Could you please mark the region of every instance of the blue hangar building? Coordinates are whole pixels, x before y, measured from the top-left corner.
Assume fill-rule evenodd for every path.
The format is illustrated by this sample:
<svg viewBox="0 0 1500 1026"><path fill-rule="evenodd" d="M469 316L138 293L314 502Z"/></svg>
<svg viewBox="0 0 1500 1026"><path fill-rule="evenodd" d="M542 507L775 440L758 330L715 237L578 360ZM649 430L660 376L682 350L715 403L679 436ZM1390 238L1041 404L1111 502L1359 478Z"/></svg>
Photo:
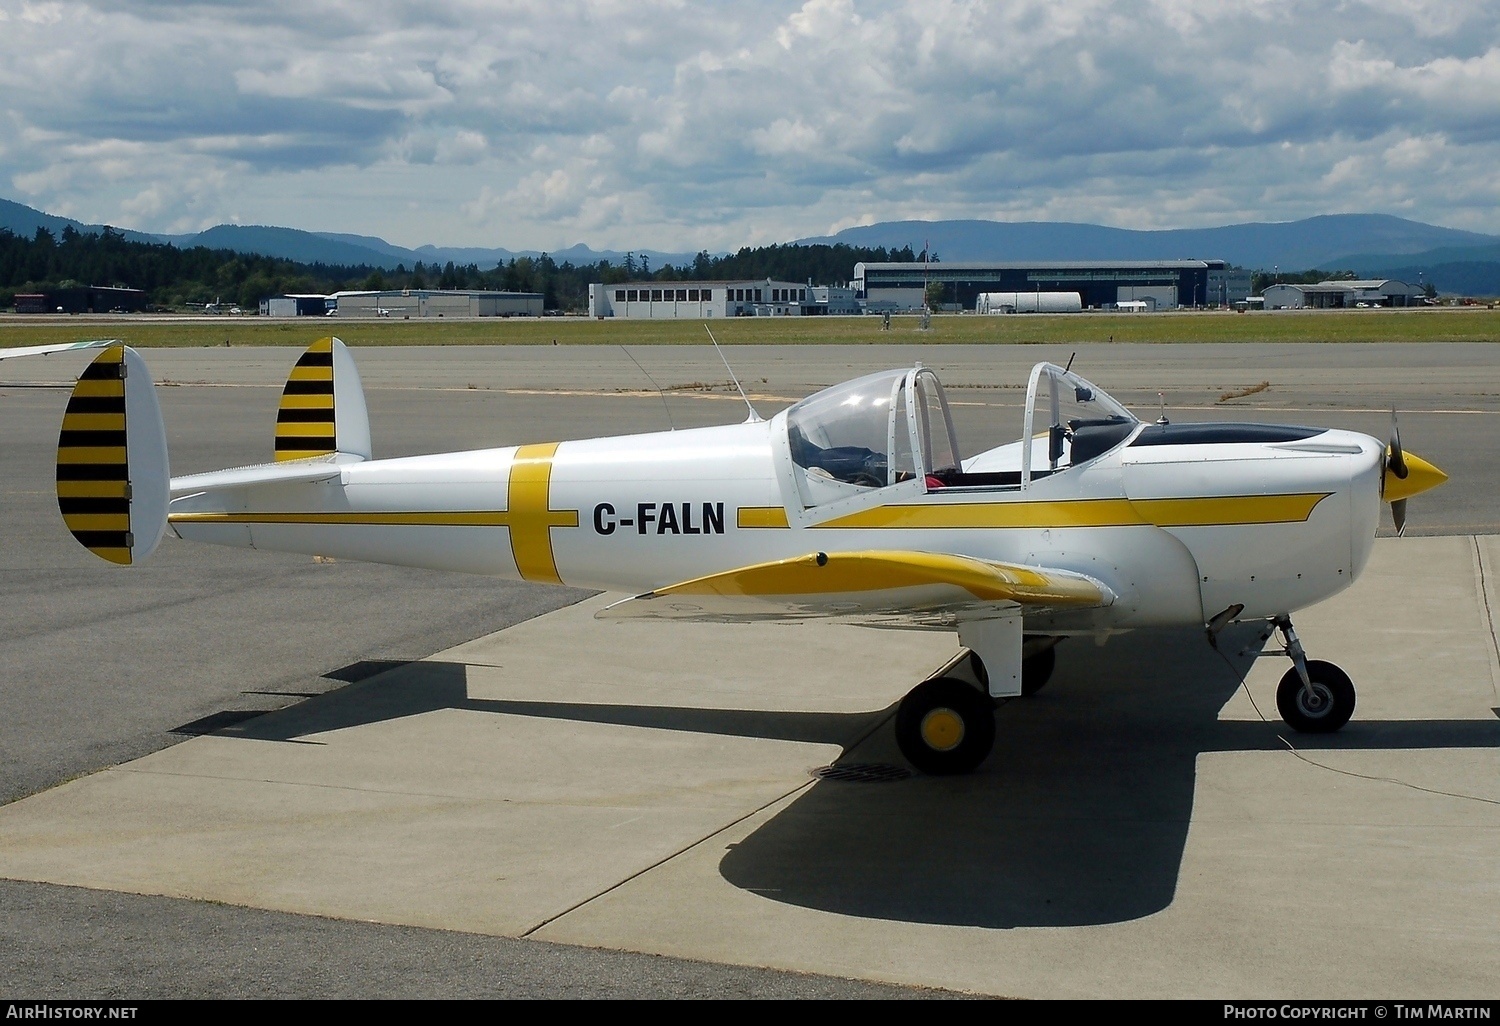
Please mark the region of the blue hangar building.
<svg viewBox="0 0 1500 1026"><path fill-rule="evenodd" d="M1122 260L1118 261L914 262L863 262L855 264L852 285L868 311L918 309L922 305L925 285L938 282L945 288L942 302L946 308L974 311L979 294L990 292L1078 292L1084 309L1112 310L1121 302L1153 301L1155 309L1225 307L1248 298L1251 284L1249 271L1231 268L1225 260Z"/></svg>

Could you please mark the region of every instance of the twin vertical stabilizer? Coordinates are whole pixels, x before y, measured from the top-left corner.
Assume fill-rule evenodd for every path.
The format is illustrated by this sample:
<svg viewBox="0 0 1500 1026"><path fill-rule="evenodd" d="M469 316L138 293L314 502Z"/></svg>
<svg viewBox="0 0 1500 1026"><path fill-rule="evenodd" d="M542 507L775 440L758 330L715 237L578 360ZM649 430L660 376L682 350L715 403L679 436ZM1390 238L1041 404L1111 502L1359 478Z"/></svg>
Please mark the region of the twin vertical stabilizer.
<svg viewBox="0 0 1500 1026"><path fill-rule="evenodd" d="M369 460L371 452L368 418L361 382L351 354L341 340L330 336L315 341L299 359L284 388L277 419L275 435L275 461L281 462L330 456L339 453Z"/></svg>
<svg viewBox="0 0 1500 1026"><path fill-rule="evenodd" d="M59 506L68 529L81 544L105 560L127 566L150 556L166 530L170 496L208 489L321 479L337 474L337 465L371 458L370 431L362 385L351 354L340 340L328 336L313 343L298 361L285 385L277 418L273 463L171 480L163 421L150 374L139 354L121 343L109 345L80 376L69 401L58 443L57 490Z"/></svg>
<svg viewBox="0 0 1500 1026"><path fill-rule="evenodd" d="M126 566L151 554L166 529L170 476L164 427L152 380L143 360L130 348L117 343L106 348L81 375L70 397L59 438L57 462L57 492L59 507L68 529L80 543L103 559Z"/></svg>

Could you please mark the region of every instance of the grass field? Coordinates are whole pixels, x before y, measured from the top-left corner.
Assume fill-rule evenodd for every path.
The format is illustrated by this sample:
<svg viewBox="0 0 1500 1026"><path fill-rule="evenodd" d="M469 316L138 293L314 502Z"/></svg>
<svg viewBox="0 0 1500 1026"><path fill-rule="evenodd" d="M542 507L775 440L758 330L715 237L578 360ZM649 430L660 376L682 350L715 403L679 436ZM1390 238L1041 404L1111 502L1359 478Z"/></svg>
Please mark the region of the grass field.
<svg viewBox="0 0 1500 1026"><path fill-rule="evenodd" d="M1225 342L1500 342L1500 310L1470 309L1369 310L1256 313L1190 312L1127 315L1101 314L993 316L955 315L933 317L930 331L920 331L917 317L895 317L887 333L877 317L740 318L705 322L693 320L592 320L582 317L462 320L273 320L251 317L150 318L0 316L0 348L117 336L134 346L305 345L312 339L331 332L351 345L610 344L647 345L700 344L708 340L703 325L708 322L721 344L849 344L887 342L1038 344L1105 342L1182 343Z"/></svg>

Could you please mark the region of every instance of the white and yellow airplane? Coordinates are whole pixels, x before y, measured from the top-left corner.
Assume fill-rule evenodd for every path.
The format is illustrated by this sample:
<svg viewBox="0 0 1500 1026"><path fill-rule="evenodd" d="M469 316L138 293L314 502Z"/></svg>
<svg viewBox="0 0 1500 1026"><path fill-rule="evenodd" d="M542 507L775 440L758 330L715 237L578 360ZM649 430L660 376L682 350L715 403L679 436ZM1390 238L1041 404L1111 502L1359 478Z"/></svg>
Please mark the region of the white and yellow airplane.
<svg viewBox="0 0 1500 1026"><path fill-rule="evenodd" d="M629 593L599 616L727 622L827 618L867 625L956 631L960 651L901 701L894 728L903 754L927 773L966 772L985 760L994 741L993 699L1030 693L1046 681L1059 639L1155 627L1206 626L1211 640L1230 621L1261 621L1280 630L1293 665L1277 690L1280 713L1298 731L1337 731L1353 714L1355 688L1338 666L1306 658L1289 615L1349 587L1371 555L1383 499L1404 527L1406 499L1447 479L1392 440L1342 430L1244 423L1145 424L1100 389L1064 368L1041 362L1031 372L1020 439L964 458L938 376L921 365L871 374L819 392L770 418L725 426L382 460L373 459L364 394L351 353L338 338L322 338L301 355L285 386L276 425L273 463L171 478L161 413L144 360L124 344L109 344L78 379L58 440L57 489L62 517L78 541L108 561L129 565L148 557L167 532L191 541L466 572ZM60 346L1 352L0 357L71 348Z"/></svg>

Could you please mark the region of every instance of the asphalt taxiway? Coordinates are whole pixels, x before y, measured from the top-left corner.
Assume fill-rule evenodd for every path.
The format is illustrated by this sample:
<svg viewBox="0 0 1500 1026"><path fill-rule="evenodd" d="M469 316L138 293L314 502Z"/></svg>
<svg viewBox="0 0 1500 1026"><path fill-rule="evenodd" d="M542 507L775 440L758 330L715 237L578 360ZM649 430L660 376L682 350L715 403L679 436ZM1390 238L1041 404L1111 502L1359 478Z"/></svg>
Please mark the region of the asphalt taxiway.
<svg viewBox="0 0 1500 1026"><path fill-rule="evenodd" d="M1380 540L1370 571L1347 593L1297 618L1312 655L1342 663L1361 688L1355 722L1333 738L1310 740L1281 728L1271 695L1286 661L1243 657L1246 637L1210 650L1199 635L1135 635L1061 648L1057 679L1039 695L1000 708L996 753L973 777L906 778L888 731L893 702L953 649L950 637L823 626L697 627L598 623L585 593L170 543L139 571L95 565L58 523L50 490L52 447L75 357L0 366L0 423L7 432L0 573L0 739L5 751L0 813L0 990L12 995L916 995L952 991L1020 996L1493 997L1500 932L1500 666L1495 641L1500 365L1495 347L1125 347L1081 347L1074 367L1144 412L1165 399L1174 419L1280 419L1384 431L1394 401L1407 445L1455 475L1450 485L1412 501L1412 526L1438 535ZM377 455L740 420L711 349L634 350L663 397L618 349L361 350ZM1019 433L1019 384L1041 348L893 346L738 350L730 356L762 410L858 373L919 357L951 383L961 439ZM178 473L264 459L277 392L293 350L152 350ZM847 780L817 772L830 764L879 768Z"/></svg>

